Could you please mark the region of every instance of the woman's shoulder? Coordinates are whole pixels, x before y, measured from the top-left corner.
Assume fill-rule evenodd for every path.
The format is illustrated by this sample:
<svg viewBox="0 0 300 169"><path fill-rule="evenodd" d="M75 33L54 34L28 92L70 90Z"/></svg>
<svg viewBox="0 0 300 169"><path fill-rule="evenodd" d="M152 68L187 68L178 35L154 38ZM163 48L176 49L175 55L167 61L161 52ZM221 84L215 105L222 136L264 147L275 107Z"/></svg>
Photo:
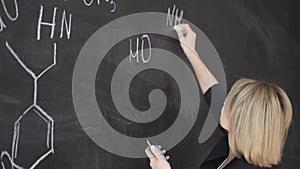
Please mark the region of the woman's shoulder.
<svg viewBox="0 0 300 169"><path fill-rule="evenodd" d="M224 134L224 135L218 142L214 148L206 159L202 164L200 168L201 169L215 169L225 160L229 150L228 143L228 138L226 134ZM257 166L250 164L243 158L235 158L224 168L227 169L274 169L278 167L276 166L275 166L271 168L265 168ZM220 126L218 129L221 130Z"/></svg>

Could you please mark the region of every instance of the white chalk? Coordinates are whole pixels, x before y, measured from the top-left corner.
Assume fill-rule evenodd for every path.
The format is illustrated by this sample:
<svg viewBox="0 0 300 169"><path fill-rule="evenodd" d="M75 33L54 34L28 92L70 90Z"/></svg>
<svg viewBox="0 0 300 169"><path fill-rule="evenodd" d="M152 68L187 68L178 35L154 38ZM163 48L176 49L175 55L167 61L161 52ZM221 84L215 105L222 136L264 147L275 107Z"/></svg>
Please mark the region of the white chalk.
<svg viewBox="0 0 300 169"><path fill-rule="evenodd" d="M182 28L176 25L172 28L178 32L179 31L181 31L184 37L188 34L187 33L186 29L182 29Z"/></svg>
<svg viewBox="0 0 300 169"><path fill-rule="evenodd" d="M179 27L176 25L172 27L174 28L173 29L177 31L180 31L181 29L181 27Z"/></svg>

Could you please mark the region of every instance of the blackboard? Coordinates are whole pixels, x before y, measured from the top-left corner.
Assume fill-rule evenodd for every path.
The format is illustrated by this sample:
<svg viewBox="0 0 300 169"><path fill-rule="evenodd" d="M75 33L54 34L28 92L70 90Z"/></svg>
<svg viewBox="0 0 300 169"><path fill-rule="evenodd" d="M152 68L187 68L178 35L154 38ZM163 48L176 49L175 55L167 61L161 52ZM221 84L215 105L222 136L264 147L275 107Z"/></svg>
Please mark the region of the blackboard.
<svg viewBox="0 0 300 169"><path fill-rule="evenodd" d="M197 49L203 60L218 79L223 87L228 89L237 79L244 77L257 79L275 83L282 87L289 95L293 104L293 120L282 159L282 163L278 168L296 168L299 164L299 119L298 113L300 97L299 88L297 83L300 79L299 60L300 47L299 16L296 2L264 0L243 1L239 0L221 1L146 0L137 0L123 1L119 0L37 1L2 1L0 7L0 147L2 168L10 168L13 161L15 169L19 166L26 168L102 168L106 169L121 168L149 168L149 160L139 155L144 151L140 148L146 145L145 138L150 138L170 151L172 168L198 168L224 133L212 126L206 137L200 135L206 126L205 121L211 115L197 84L190 64L181 49L172 26L176 20L174 16L172 25L168 20L168 8L170 13L174 10L179 21L182 9L184 18L180 21L190 23L200 30ZM129 79L113 76L118 71L125 74L138 68L141 70ZM139 49L143 49L145 59L130 57L130 48L135 55L137 44ZM181 88L191 84L188 102ZM99 144L98 136L112 142L107 143L111 148ZM175 76L171 74L171 70L186 78L179 83ZM122 112L126 110L135 110L129 120ZM111 131L125 137L115 140ZM168 138L155 136L162 134L166 131L170 131ZM140 119L138 114L145 111L148 118ZM91 116L94 105L100 112ZM169 71L162 71L157 64L167 67ZM125 35L114 43L118 33ZM184 106L189 108L185 115L181 113ZM150 113L159 113L151 121ZM112 130L107 131L103 124L110 126ZM121 64L128 65L122 69L117 69ZM171 130L175 125L179 125L175 132ZM101 49L109 43L110 48ZM99 116L106 121L99 121ZM116 97L112 96L114 88ZM177 138L178 133L183 134Z"/></svg>

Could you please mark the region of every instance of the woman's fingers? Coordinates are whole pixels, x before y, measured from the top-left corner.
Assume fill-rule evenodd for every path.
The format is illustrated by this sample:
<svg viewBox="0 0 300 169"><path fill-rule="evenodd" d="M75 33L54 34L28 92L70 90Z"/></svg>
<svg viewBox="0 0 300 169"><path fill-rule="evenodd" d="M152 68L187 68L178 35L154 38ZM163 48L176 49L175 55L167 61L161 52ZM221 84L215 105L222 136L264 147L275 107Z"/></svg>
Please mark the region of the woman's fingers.
<svg viewBox="0 0 300 169"><path fill-rule="evenodd" d="M178 36L179 40L180 40L184 37L183 34L182 30L180 29L182 29L180 25L175 25L174 28Z"/></svg>
<svg viewBox="0 0 300 169"><path fill-rule="evenodd" d="M180 40L184 39L188 32L187 27L182 24L177 24L179 25L175 25L174 28L175 29Z"/></svg>
<svg viewBox="0 0 300 169"><path fill-rule="evenodd" d="M145 150L146 155L150 158L152 156L151 151L149 147L148 146Z"/></svg>
<svg viewBox="0 0 300 169"><path fill-rule="evenodd" d="M150 149L149 145L145 150L145 152L149 159L151 160L152 158L156 158L156 157L152 152Z"/></svg>
<svg viewBox="0 0 300 169"><path fill-rule="evenodd" d="M163 155L164 155L168 152L166 150L162 150L161 152L157 149L153 149L153 153L151 150L149 146L145 149L145 152L147 156L150 160L150 163L153 163L158 160L164 160ZM168 160L170 159L170 156L167 156L165 157L167 161ZM161 150L161 146L159 145L158 146ZM161 154L162 153L164 154Z"/></svg>
<svg viewBox="0 0 300 169"><path fill-rule="evenodd" d="M179 25L175 25L174 28L176 31L179 37L179 38L186 37L186 36L194 33L190 26L187 24L177 24Z"/></svg>

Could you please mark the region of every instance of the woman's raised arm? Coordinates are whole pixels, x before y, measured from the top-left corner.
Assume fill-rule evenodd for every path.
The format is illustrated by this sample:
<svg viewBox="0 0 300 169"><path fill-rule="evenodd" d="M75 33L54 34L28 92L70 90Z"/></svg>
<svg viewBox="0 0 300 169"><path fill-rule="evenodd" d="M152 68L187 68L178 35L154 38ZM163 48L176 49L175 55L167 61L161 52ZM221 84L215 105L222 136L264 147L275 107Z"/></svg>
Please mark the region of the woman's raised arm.
<svg viewBox="0 0 300 169"><path fill-rule="evenodd" d="M209 70L200 58L196 50L195 51L196 37L196 33L192 30L188 24L180 24L173 27L176 31L179 38L180 44L184 52L191 63L194 70L202 91L204 95L209 88L218 83L218 82L214 76Z"/></svg>

